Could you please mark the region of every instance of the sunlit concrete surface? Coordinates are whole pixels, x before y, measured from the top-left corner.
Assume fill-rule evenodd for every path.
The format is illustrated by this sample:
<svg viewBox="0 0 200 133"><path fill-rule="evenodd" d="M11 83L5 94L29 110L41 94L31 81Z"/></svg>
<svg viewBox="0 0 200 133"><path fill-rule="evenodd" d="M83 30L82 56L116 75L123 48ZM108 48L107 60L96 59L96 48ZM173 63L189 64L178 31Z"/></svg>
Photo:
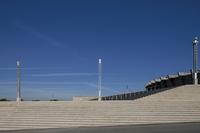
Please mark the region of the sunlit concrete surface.
<svg viewBox="0 0 200 133"><path fill-rule="evenodd" d="M48 101L30 102L0 102L0 130L36 129L49 128L61 128L84 127L114 126L123 125L153 124L168 123L193 122L200 122L200 86L192 85L186 85L147 96L136 100L120 101L78 101L77 102L73 101L69 102L63 101L56 101L52 102Z"/></svg>

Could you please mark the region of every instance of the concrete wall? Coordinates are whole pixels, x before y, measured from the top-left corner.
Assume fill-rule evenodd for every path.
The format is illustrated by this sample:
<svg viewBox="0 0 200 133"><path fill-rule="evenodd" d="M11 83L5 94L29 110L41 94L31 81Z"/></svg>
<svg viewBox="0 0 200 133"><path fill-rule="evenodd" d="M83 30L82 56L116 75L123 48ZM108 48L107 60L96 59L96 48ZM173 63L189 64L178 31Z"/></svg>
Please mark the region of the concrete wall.
<svg viewBox="0 0 200 133"><path fill-rule="evenodd" d="M96 97L90 97L78 96L74 96L72 100L75 101L88 101L98 98Z"/></svg>

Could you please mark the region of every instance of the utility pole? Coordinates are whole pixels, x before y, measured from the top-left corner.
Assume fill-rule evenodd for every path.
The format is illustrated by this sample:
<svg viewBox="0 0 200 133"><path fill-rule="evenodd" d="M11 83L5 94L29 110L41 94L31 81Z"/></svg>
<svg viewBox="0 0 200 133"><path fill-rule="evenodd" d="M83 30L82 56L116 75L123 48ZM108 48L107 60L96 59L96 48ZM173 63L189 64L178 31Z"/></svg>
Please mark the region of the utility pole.
<svg viewBox="0 0 200 133"><path fill-rule="evenodd" d="M101 93L102 85L101 87L102 81L102 61L103 60L99 59L98 66L98 101L99 101L103 100L101 98Z"/></svg>
<svg viewBox="0 0 200 133"><path fill-rule="evenodd" d="M197 75L198 71L198 37L195 37L192 43L193 43L193 81L194 85L198 85L198 79Z"/></svg>
<svg viewBox="0 0 200 133"><path fill-rule="evenodd" d="M20 63L21 62L17 61L17 96L16 101L19 102L21 101L21 87L20 74Z"/></svg>

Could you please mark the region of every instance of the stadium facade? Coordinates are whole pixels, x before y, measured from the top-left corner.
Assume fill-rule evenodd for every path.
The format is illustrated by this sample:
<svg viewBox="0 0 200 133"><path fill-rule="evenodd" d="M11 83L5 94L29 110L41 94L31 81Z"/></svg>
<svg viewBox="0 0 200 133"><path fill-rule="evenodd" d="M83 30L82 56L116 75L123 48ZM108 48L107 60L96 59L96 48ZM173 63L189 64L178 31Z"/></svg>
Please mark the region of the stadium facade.
<svg viewBox="0 0 200 133"><path fill-rule="evenodd" d="M179 72L176 74L169 75L155 79L148 82L145 86L146 90L148 91L152 91L165 88L181 86L182 85L186 85L193 84L193 74L192 70L188 72ZM200 82L200 72L198 72L197 75L198 82Z"/></svg>

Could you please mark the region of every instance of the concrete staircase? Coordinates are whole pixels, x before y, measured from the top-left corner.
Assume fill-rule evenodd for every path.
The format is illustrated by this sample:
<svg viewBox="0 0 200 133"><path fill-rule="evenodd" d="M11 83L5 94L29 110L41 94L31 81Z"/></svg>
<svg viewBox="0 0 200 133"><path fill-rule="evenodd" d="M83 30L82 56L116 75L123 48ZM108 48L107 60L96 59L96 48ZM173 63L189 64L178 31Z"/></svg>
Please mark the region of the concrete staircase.
<svg viewBox="0 0 200 133"><path fill-rule="evenodd" d="M200 122L200 86L187 85L185 86L179 87L145 97L132 101L104 101L100 102L96 101L87 101L77 102L73 101L65 102L58 101L54 102L43 101L37 102L22 102L18 103L14 102L0 102L0 130L12 130L27 129L50 128L79 127L104 126L124 125L143 124L169 123L184 122Z"/></svg>

